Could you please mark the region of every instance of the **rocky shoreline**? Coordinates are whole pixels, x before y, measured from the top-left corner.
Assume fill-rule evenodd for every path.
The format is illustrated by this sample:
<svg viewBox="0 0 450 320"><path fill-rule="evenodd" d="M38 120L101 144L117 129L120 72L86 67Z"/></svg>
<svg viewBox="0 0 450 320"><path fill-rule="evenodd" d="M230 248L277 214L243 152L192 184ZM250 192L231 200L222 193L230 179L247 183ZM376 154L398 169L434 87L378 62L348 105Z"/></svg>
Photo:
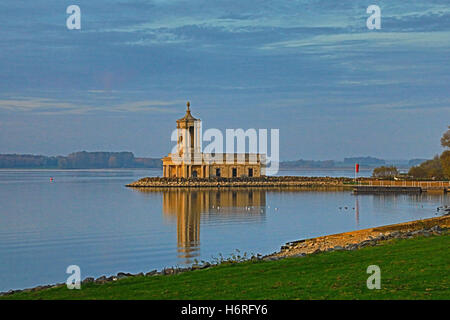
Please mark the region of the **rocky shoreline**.
<svg viewBox="0 0 450 320"><path fill-rule="evenodd" d="M441 234L450 228L450 215L447 215L397 224L359 230L350 232L342 233L307 239L290 242L281 247L280 251L264 257L270 260L294 256L300 256L322 252L341 250L354 250L369 246L375 245L381 241L397 238L411 238L417 236L427 236Z"/></svg>
<svg viewBox="0 0 450 320"><path fill-rule="evenodd" d="M128 187L138 188L171 187L256 187L339 187L351 187L355 179L342 177L341 178L321 177L282 176L263 176L261 177L252 177L222 178L218 177L210 178L173 178L151 177L147 177L126 185ZM358 178L358 181L362 181L367 178Z"/></svg>
<svg viewBox="0 0 450 320"><path fill-rule="evenodd" d="M450 215L443 216L403 223L372 228L308 239L290 242L281 247L281 251L264 256L259 255L250 257L248 260L258 260L271 261L278 260L290 257L304 257L310 254L315 254L323 252L346 250L355 250L370 246L374 246L383 241L391 239L406 239L421 236L441 235L450 232ZM196 264L189 267L167 268L160 271L154 270L144 273L135 274L120 272L116 275L108 277L104 276L97 278L89 277L84 279L80 284L96 283L101 284L111 282L130 277L147 277L179 274L185 272L210 268L221 263L214 263L204 262L201 264ZM11 290L7 292L1 292L0 296L5 296L23 292L33 292L52 288L56 288L66 286L65 282L59 284L39 286L32 288L20 290ZM237 263L241 261L225 260L225 262L232 262Z"/></svg>

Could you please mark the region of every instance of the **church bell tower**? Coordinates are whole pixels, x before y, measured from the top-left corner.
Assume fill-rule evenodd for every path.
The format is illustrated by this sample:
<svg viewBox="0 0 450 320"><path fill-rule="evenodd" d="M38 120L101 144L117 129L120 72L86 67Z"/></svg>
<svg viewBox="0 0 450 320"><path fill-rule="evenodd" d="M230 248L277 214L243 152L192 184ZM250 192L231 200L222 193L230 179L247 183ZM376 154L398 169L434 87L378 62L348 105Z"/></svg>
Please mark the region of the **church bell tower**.
<svg viewBox="0 0 450 320"><path fill-rule="evenodd" d="M185 160L191 159L192 160L197 156L195 155L200 155L202 151L201 144L201 120L193 117L190 110L190 103L188 100L187 104L186 115L182 118L177 120L177 150L178 156Z"/></svg>

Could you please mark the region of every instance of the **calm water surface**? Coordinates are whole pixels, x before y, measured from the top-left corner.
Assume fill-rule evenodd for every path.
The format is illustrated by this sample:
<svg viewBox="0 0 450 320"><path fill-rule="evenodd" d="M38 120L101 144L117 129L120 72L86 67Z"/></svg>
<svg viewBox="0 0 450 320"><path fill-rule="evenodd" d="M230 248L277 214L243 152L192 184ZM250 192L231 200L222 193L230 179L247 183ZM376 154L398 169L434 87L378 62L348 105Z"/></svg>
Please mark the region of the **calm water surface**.
<svg viewBox="0 0 450 320"><path fill-rule="evenodd" d="M267 254L277 250L287 241L436 216L436 207L450 204L449 196L440 195L353 195L348 191L321 192L317 191L275 191L259 189L207 190L157 190L145 192L124 187L124 185L141 177L162 175L158 170L0 170L0 291L31 287L38 285L65 282L67 266L74 264L81 267L82 278L115 274L119 271L137 273L179 265L192 264L195 260L210 260L221 253L226 256L238 249L242 252ZM281 172L281 174L327 176L353 176L353 170L297 170Z"/></svg>

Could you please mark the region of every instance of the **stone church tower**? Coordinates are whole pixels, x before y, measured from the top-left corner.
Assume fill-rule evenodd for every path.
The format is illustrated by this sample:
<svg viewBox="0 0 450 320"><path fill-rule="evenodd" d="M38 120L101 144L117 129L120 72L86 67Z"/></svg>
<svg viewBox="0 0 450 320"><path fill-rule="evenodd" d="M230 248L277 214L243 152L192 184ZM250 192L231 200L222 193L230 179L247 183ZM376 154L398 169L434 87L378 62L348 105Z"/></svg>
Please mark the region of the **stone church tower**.
<svg viewBox="0 0 450 320"><path fill-rule="evenodd" d="M199 178L222 177L230 178L237 177L258 177L263 175L263 163L265 159L265 155L255 154L206 154L202 152L202 129L201 120L192 116L189 102L187 102L187 107L185 116L177 120L177 144L176 153L172 153L162 159L163 163L163 177L170 178ZM216 159L224 159L219 161Z"/></svg>
<svg viewBox="0 0 450 320"><path fill-rule="evenodd" d="M187 102L187 108L186 113L184 117L176 121L177 125L177 150L180 157L185 158L190 158L201 155L201 120L195 118L191 115L190 108L190 104L191 103Z"/></svg>

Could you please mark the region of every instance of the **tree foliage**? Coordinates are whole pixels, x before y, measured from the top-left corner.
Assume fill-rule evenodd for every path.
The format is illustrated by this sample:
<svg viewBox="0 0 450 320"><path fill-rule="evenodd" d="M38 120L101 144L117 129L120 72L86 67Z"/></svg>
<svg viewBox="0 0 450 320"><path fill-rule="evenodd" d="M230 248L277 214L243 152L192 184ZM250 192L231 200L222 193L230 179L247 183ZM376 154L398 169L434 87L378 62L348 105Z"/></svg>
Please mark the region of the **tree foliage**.
<svg viewBox="0 0 450 320"><path fill-rule="evenodd" d="M423 179L450 179L450 150L446 150L440 155L442 156L437 155L431 160L426 161L417 166L411 167L408 174L414 178ZM441 143L442 147L446 148L450 148L450 125L448 130L444 133L441 139Z"/></svg>
<svg viewBox="0 0 450 320"><path fill-rule="evenodd" d="M439 155L436 155L433 159L424 162L418 166L413 167L409 170L408 174L414 178L425 179L444 179L445 177L443 169Z"/></svg>
<svg viewBox="0 0 450 320"><path fill-rule="evenodd" d="M441 139L441 143L442 147L446 148L450 148L450 127L449 125L449 130L446 131L443 135Z"/></svg>
<svg viewBox="0 0 450 320"><path fill-rule="evenodd" d="M448 151L445 151L441 154L440 159L441 164L445 178L450 179L450 150L446 150Z"/></svg>

